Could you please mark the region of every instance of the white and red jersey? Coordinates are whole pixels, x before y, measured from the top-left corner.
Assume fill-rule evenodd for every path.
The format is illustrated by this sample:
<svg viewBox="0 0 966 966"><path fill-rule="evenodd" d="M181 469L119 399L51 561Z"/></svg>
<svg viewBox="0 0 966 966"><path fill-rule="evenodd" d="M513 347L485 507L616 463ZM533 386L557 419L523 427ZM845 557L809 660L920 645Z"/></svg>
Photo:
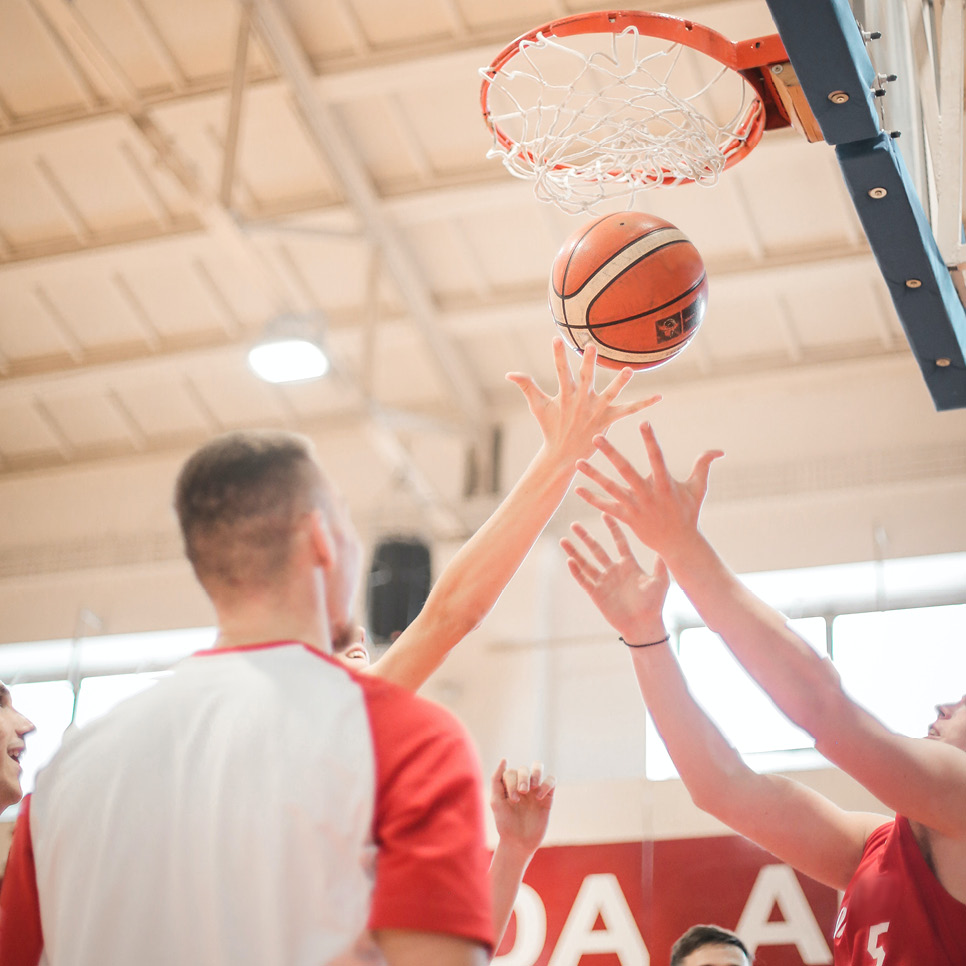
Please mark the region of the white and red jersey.
<svg viewBox="0 0 966 966"><path fill-rule="evenodd" d="M868 839L858 868L845 892L834 932L834 966L964 966L966 962L966 906L948 893L926 863L907 818L897 817L894 821L877 828Z"/></svg>
<svg viewBox="0 0 966 966"><path fill-rule="evenodd" d="M0 902L0 963L85 966L251 966L373 963L367 930L400 929L452 934L490 947L492 930L478 762L460 725L447 711L377 678L353 673L304 644L283 642L250 647L202 652L182 662L170 676L64 740L63 748L37 779L35 792L21 810Z"/></svg>

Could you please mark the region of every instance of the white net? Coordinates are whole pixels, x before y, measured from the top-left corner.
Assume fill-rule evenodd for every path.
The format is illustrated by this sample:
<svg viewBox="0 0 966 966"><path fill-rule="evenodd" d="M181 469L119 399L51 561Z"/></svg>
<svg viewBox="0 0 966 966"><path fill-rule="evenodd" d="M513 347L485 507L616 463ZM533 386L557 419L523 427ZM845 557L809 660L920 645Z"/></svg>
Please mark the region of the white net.
<svg viewBox="0 0 966 966"><path fill-rule="evenodd" d="M490 82L487 98L488 121L495 138L487 157L499 157L514 176L534 181L535 196L572 213L592 212L617 198L632 206L636 193L658 186L686 183L714 184L731 159L742 153L747 139L759 131L763 107L753 87L740 74L707 55L680 44L641 35L632 26L619 33L595 33L559 38L538 33L535 40L523 40L516 54L498 70L487 68L481 72Z"/></svg>

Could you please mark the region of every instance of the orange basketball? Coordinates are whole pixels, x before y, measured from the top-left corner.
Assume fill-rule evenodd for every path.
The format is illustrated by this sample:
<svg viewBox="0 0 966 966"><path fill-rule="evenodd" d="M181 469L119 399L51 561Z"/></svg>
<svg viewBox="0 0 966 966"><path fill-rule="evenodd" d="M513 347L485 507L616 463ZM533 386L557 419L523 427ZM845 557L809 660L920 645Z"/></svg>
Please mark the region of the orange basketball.
<svg viewBox="0 0 966 966"><path fill-rule="evenodd" d="M644 213L628 211L599 217L574 233L562 246L554 260L549 289L549 301L554 320L564 336L579 353L592 343L597 345L599 364L609 368L647 369L661 365L679 353L692 339L703 319L707 305L708 283L703 261L696 248L678 228L663 219Z"/></svg>

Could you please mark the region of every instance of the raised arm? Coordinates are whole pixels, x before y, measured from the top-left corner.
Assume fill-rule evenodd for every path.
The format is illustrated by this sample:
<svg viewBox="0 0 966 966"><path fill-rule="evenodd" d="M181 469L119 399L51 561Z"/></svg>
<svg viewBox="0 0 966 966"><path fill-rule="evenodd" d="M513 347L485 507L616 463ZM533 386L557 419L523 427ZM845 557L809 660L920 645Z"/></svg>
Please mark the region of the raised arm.
<svg viewBox="0 0 966 966"><path fill-rule="evenodd" d="M859 862L868 832L887 819L865 813L848 813L807 787L779 776L759 775L749 768L691 694L669 642L661 613L669 583L667 568L659 557L650 575L637 562L618 523L606 514L604 518L618 551L615 559L578 523L572 527L589 552L589 557L570 540L562 541L572 575L627 644L644 700L672 759L695 805L803 872L835 888L844 888Z"/></svg>
<svg viewBox="0 0 966 966"><path fill-rule="evenodd" d="M539 451L507 497L442 572L418 617L369 670L412 690L418 689L464 636L477 627L495 603L566 494L573 478L577 460L592 454L595 436L605 433L616 420L638 412L658 401L659 396L619 405L616 398L632 376L630 368L620 371L600 394L593 388L596 351L592 346L583 355L577 380L573 379L563 341L556 337L552 343L558 381L556 395L545 394L527 374L511 373L506 377L520 387L544 437Z"/></svg>
<svg viewBox="0 0 966 966"><path fill-rule="evenodd" d="M687 481L671 477L652 428L645 422L641 431L652 471L645 477L602 436L595 442L617 471L617 480L582 461L579 468L604 491L604 495L580 487L577 491L587 502L625 522L643 542L659 553L708 626L720 635L736 657L789 718L813 736L820 753L855 778L888 807L943 834L966 839L966 755L955 745L895 735L844 693L836 669L788 627L784 618L753 595L730 571L698 529L698 516L707 488L710 464L721 452L709 452L700 457Z"/></svg>
<svg viewBox="0 0 966 966"><path fill-rule="evenodd" d="M513 905L526 869L545 836L553 800L555 779L543 775L542 765L534 764L531 768L508 769L504 758L491 779L491 806L499 838L489 869L494 924L495 948L499 946L511 916Z"/></svg>

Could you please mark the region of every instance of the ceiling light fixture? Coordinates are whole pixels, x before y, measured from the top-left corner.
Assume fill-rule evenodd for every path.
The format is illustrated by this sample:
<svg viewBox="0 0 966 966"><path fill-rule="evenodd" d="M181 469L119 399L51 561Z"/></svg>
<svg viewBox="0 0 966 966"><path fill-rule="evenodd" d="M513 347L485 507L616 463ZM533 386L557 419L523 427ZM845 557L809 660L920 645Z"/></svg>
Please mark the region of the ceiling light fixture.
<svg viewBox="0 0 966 966"><path fill-rule="evenodd" d="M329 371L330 361L324 349L322 325L319 318L285 314L271 319L266 325L261 340L249 351L248 360L251 369L264 381L277 384L304 381L320 378Z"/></svg>

